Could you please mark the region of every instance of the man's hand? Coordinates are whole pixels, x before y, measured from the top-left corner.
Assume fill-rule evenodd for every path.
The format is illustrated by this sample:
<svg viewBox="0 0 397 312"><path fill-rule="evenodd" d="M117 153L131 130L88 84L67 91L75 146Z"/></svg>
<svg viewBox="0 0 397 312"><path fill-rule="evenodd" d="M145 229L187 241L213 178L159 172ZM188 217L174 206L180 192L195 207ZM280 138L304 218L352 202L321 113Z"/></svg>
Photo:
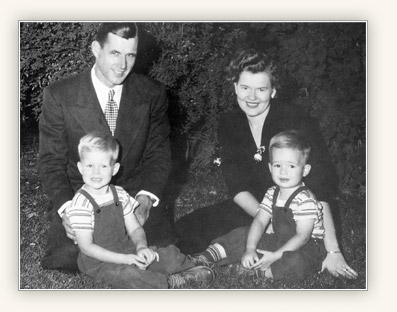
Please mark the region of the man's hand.
<svg viewBox="0 0 397 312"><path fill-rule="evenodd" d="M134 212L141 226L143 226L147 220L149 216L150 210L153 204L153 203L150 197L142 194L137 196L136 199L139 203L139 205Z"/></svg>
<svg viewBox="0 0 397 312"><path fill-rule="evenodd" d="M76 240L74 232L71 227L71 224L69 216L68 218L66 211L62 216L62 224L64 227L66 231L67 237L74 241L76 244Z"/></svg>

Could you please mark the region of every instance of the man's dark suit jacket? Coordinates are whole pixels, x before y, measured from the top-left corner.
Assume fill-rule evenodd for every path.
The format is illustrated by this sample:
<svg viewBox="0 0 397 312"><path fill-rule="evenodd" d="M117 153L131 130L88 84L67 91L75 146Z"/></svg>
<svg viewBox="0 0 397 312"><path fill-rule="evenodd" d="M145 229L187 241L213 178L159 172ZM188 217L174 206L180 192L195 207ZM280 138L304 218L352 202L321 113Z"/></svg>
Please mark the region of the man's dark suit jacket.
<svg viewBox="0 0 397 312"><path fill-rule="evenodd" d="M111 133L96 94L91 79L91 72L88 70L80 74L55 83L44 90L44 102L39 124L40 136L39 170L43 187L52 202L53 208L58 209L62 204L71 199L76 191L84 184L76 164L79 160L77 148L80 138L89 132L95 131ZM170 170L171 162L169 139L169 123L167 113L168 103L165 88L145 76L131 73L124 83L119 108L115 137L121 145L119 159L121 166L119 173L113 178L112 183L123 187L131 196L135 196L138 191L143 190L150 192L161 198Z"/></svg>
<svg viewBox="0 0 397 312"><path fill-rule="evenodd" d="M61 220L55 212L67 201L72 199L76 191L84 184L77 167L78 158L78 145L80 138L89 132L97 131L111 133L91 81L91 70L82 73L55 83L44 90L44 102L39 124L40 136L40 147L38 165L43 188L51 202L51 222L49 230L45 255L41 260L42 267L46 269L59 269L69 271L77 271L77 257L79 250L67 236ZM149 191L161 199L171 166L171 156L169 139L168 102L164 87L145 76L132 73L124 81L115 133L115 137L120 144L119 160L121 167L111 183L121 186L133 197L141 190ZM164 246L173 241L173 233L170 221L166 214L165 205L160 205L151 210L149 217L144 227L150 245Z"/></svg>

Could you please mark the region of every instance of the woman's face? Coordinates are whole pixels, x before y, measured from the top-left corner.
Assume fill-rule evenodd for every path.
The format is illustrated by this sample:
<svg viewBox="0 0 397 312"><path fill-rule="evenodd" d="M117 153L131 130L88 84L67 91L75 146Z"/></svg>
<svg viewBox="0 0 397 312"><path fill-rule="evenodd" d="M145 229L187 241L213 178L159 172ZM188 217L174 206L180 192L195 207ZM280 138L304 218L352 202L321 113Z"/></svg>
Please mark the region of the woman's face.
<svg viewBox="0 0 397 312"><path fill-rule="evenodd" d="M239 81L234 84L237 97L238 104L245 114L249 117L255 117L260 115L267 111L270 105L270 99L275 96L276 90L272 87L270 77L266 72L253 73L248 71L243 71L240 75Z"/></svg>

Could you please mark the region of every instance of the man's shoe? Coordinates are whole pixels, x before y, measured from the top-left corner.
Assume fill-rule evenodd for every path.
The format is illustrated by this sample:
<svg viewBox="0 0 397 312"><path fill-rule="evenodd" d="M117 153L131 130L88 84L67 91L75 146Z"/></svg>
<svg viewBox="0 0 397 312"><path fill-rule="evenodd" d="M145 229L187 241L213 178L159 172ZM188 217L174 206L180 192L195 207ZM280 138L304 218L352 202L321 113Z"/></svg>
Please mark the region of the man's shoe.
<svg viewBox="0 0 397 312"><path fill-rule="evenodd" d="M188 282L193 281L199 283L204 283L210 285L214 282L215 278L215 273L211 268L204 266L197 266L186 270L179 273L173 274L168 277L169 288L175 289L176 288L183 288Z"/></svg>

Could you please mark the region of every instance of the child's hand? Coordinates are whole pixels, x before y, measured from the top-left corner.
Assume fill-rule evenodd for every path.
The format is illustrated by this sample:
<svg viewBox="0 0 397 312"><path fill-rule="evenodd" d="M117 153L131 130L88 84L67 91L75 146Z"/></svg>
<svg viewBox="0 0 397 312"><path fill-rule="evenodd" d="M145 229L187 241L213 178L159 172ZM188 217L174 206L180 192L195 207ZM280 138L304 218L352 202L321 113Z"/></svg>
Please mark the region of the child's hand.
<svg viewBox="0 0 397 312"><path fill-rule="evenodd" d="M145 269L155 260L159 261L159 257L158 253L147 247L142 247L137 250L137 256L138 256L143 259L144 269Z"/></svg>
<svg viewBox="0 0 397 312"><path fill-rule="evenodd" d="M242 257L241 262L243 266L244 267L250 269L255 265L255 263L259 261L259 258L255 250L247 250Z"/></svg>
<svg viewBox="0 0 397 312"><path fill-rule="evenodd" d="M263 270L269 268L272 263L278 260L278 259L277 255L273 252L257 249L256 252L263 255L259 260L259 261L255 263L252 267L253 269L257 269L261 268Z"/></svg>
<svg viewBox="0 0 397 312"><path fill-rule="evenodd" d="M146 264L146 259L140 256L133 254L125 254L125 264L131 265L135 264L138 268L144 270L147 268L148 264Z"/></svg>

